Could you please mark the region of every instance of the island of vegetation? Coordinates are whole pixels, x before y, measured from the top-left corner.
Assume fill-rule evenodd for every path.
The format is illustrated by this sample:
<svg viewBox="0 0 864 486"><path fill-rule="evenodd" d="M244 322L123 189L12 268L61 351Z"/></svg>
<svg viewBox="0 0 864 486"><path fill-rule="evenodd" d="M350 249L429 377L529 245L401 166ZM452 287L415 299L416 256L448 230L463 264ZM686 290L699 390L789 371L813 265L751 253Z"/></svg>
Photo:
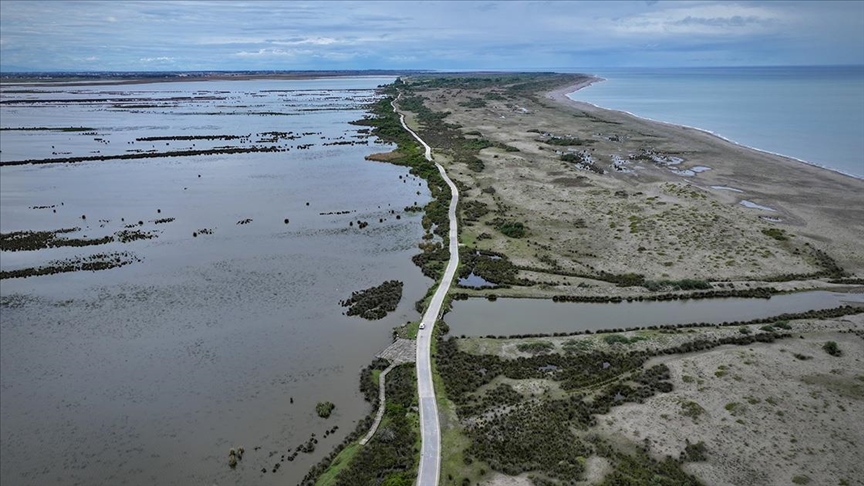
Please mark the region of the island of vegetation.
<svg viewBox="0 0 864 486"><path fill-rule="evenodd" d="M340 302L341 306L348 307L347 316L358 316L370 320L375 320L384 318L388 312L395 311L401 299L402 295L403 284L401 281L391 280L385 282L378 286L359 291L353 292L349 298Z"/></svg>

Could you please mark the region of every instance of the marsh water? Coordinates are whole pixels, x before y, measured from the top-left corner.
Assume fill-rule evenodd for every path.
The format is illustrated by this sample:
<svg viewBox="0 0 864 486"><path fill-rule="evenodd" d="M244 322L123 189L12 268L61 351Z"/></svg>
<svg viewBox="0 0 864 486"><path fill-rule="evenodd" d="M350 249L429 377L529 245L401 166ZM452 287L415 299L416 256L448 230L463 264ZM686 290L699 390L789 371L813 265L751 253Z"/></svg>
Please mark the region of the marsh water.
<svg viewBox="0 0 864 486"><path fill-rule="evenodd" d="M747 320L818 309L832 308L851 303L864 306L864 295L821 291L810 291L774 296L770 299L737 298L675 301L635 302L614 304L602 303L557 303L550 300L536 299L499 299L493 302L485 299L471 299L453 302L453 310L444 317L453 335L474 336L569 332L671 324L698 323L717 323Z"/></svg>
<svg viewBox="0 0 864 486"><path fill-rule="evenodd" d="M385 77L294 81L224 81L81 87L4 87L0 106L2 161L192 149L226 146L274 146L287 151L0 167L0 231L79 229L63 237L98 238L130 226L156 232L157 238L87 247L65 247L0 254L3 271L38 266L55 259L113 251L129 251L142 261L115 269L2 280L0 287L0 426L1 484L294 484L370 411L358 390L358 372L389 344L392 327L418 317L412 306L432 283L410 261L422 236L419 213L403 213L402 208L430 200L426 184L408 175L406 168L363 160L365 155L388 150L348 122L362 117L376 86L393 80ZM391 279L405 282L403 300L395 312L379 322L346 317L338 303L353 292ZM302 454L273 473L273 466L315 433L319 442L313 454ZM239 445L247 451L236 471L228 467L228 450ZM326 399L337 407L326 421L315 414L315 403ZM199 136L189 140L139 141L144 137ZM290 137L268 142L272 132L294 132ZM249 139L205 139L214 135L239 135ZM325 439L323 435L334 426L340 429Z"/></svg>

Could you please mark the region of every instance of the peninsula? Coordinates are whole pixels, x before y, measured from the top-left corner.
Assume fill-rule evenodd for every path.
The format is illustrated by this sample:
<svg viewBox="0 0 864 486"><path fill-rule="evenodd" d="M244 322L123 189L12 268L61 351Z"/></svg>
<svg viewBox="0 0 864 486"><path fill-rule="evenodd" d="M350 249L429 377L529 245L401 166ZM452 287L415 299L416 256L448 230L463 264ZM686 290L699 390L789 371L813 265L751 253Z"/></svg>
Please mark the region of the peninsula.
<svg viewBox="0 0 864 486"><path fill-rule="evenodd" d="M417 304L425 319L396 330L398 337L418 339L418 364L431 343L437 412L431 423L423 392L413 404L420 412L418 457L401 464L424 484L552 485L584 480L587 484L637 484L652 477L663 484L825 482L843 483L863 473L852 456L816 430L860 444L864 430L852 418L864 412L860 367L853 364L864 357L861 328L864 260L859 240L864 231L864 181L783 157L743 147L700 130L652 121L574 101L566 95L597 80L584 75L475 73L412 75L382 88L386 98L372 108L373 133L400 146L396 152L369 156L371 160L408 165L428 180L434 199L425 209L424 226L428 233L415 260L426 275L444 282ZM561 303L713 299L756 298L815 289L848 292L848 301L838 307L714 324L644 325L635 314L627 327L541 335L527 322L518 336L462 337L443 320L435 324L443 286L449 286L455 244L446 237L458 218L459 268L442 310L446 315L455 299L544 298ZM347 484L339 471L353 466L343 454L320 466L320 484ZM827 471L805 456L810 448L820 448L833 466ZM823 401L825 418L800 415L814 399ZM414 137L423 144L442 174L423 164L420 146L410 147ZM428 452L440 448L440 470L430 474ZM448 216L447 205L458 190L458 213ZM417 366L421 390L427 386L426 365ZM390 108L403 115L397 128ZM796 446L801 435L812 440Z"/></svg>

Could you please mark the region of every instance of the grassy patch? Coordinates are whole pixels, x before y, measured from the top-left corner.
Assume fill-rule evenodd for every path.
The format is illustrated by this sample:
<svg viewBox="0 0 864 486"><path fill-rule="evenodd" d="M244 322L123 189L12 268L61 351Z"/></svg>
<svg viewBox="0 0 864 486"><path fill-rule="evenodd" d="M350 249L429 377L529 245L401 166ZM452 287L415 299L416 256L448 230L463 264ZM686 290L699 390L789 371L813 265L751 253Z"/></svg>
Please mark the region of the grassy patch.
<svg viewBox="0 0 864 486"><path fill-rule="evenodd" d="M348 446L344 449L335 457L330 466L318 479L315 484L317 486L331 486L336 484L336 479L339 473L352 461L360 447L358 443L355 443Z"/></svg>
<svg viewBox="0 0 864 486"><path fill-rule="evenodd" d="M777 228L766 228L762 229L762 233L778 241L785 241L789 239L788 235L786 234L785 230Z"/></svg>
<svg viewBox="0 0 864 486"><path fill-rule="evenodd" d="M521 343L517 345L517 349L521 352L528 353L533 355L542 354L546 354L550 352L554 349L554 345L552 343L545 341L535 341L537 342Z"/></svg>
<svg viewBox="0 0 864 486"><path fill-rule="evenodd" d="M682 401L681 404L681 415L695 419L705 413L705 409L700 405L693 401Z"/></svg>
<svg viewBox="0 0 864 486"><path fill-rule="evenodd" d="M419 327L420 321L406 323L404 326L400 326L393 329L398 338L416 340L417 335L419 331Z"/></svg>
<svg viewBox="0 0 864 486"><path fill-rule="evenodd" d="M618 334L608 334L603 336L603 341L610 345L619 344L629 345L641 341L646 340L646 337L637 336L629 337Z"/></svg>

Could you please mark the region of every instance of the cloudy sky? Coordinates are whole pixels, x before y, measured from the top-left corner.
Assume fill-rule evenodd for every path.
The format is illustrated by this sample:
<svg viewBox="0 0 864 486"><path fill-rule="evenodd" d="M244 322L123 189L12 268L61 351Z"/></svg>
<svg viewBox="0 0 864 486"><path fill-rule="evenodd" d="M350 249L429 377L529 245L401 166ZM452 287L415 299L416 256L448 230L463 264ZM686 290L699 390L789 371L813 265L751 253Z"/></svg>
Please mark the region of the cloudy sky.
<svg viewBox="0 0 864 486"><path fill-rule="evenodd" d="M141 1L74 2L68 1L3 0L0 4L0 70L257 70L410 68L435 69L577 69L581 67L645 66L649 67L698 66L864 64L864 1L810 2L645 1L631 2L456 2L365 2Z"/></svg>

